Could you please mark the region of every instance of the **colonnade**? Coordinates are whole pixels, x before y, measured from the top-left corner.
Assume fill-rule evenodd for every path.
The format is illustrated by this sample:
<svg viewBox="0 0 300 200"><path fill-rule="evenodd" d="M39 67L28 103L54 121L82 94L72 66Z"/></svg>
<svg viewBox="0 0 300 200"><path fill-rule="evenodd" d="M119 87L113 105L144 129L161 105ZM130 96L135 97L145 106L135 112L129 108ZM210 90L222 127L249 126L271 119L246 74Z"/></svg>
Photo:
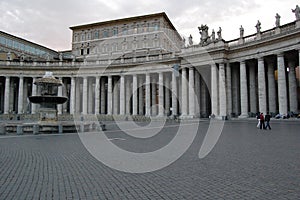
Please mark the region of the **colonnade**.
<svg viewBox="0 0 300 200"><path fill-rule="evenodd" d="M70 100L62 105L58 105L58 114L68 113L73 114L79 113L84 115L91 114L116 115L135 115L156 116L160 117L172 115L187 117L195 117L196 113L196 107L195 83L200 83L200 75L197 81L194 79L196 70L193 68L183 68L179 71L161 71L143 74L121 74L98 76L87 76L57 77L64 83L64 87L58 87L58 96L67 96ZM32 103L28 108L28 97L38 95L39 93L37 86L33 84L38 77L13 77L7 76L2 78L5 86L2 90L4 102L1 106L3 109L3 114L8 114L12 113L17 114L36 114L38 105Z"/></svg>
<svg viewBox="0 0 300 200"><path fill-rule="evenodd" d="M299 80L297 84L296 71L300 74L299 63L295 62L300 58L299 50L296 55L296 52L279 53L275 55L272 55L242 60L237 62L215 64L211 66L211 83L212 113L216 116L223 117L235 115L241 118L245 118L258 112L268 113L268 112L274 115L278 113L285 115L291 112L298 113L299 97L298 91L299 85Z"/></svg>
<svg viewBox="0 0 300 200"><path fill-rule="evenodd" d="M145 74L135 73L106 74L102 76L94 76L88 75L84 76L58 77L64 83L64 87L59 87L57 95L69 97L69 101L62 105L58 105L58 114L73 114L78 113L82 114L123 115L165 116L174 115L188 118L193 117L207 117L212 114L220 118L234 116L242 118L247 117L259 111L265 113L267 112L285 114L292 112L298 113L299 97L299 82L297 83L296 73L300 74L299 63L300 51L282 52L277 54L252 58L231 62L226 61L210 65L209 83L204 81L209 76L200 73L202 66L181 66L179 71L174 70L146 72ZM36 114L39 105L29 104L28 97L39 94L37 87L33 84L38 77L20 76L0 76L0 113L5 114Z"/></svg>

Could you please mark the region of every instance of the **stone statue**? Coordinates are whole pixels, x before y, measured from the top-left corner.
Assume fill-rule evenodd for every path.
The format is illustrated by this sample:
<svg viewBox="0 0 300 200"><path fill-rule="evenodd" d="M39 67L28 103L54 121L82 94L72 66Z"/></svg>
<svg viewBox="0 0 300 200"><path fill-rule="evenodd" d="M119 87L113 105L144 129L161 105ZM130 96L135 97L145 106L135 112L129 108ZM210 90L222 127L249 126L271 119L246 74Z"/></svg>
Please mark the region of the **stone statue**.
<svg viewBox="0 0 300 200"><path fill-rule="evenodd" d="M211 37L213 42L215 41L215 32L213 28Z"/></svg>
<svg viewBox="0 0 300 200"><path fill-rule="evenodd" d="M292 9L292 12L296 14L295 15L297 21L300 20L300 9L298 5L297 4L295 9Z"/></svg>
<svg viewBox="0 0 300 200"><path fill-rule="evenodd" d="M182 37L182 46L184 49L186 42L186 41L185 37Z"/></svg>
<svg viewBox="0 0 300 200"><path fill-rule="evenodd" d="M220 26L219 29L217 33L218 37L218 40L222 40L222 35L221 34L222 30Z"/></svg>
<svg viewBox="0 0 300 200"><path fill-rule="evenodd" d="M240 31L240 38L243 38L244 36L244 29L241 24Z"/></svg>
<svg viewBox="0 0 300 200"><path fill-rule="evenodd" d="M258 19L256 26L255 26L257 30L257 33L260 33L261 28L261 24L259 20Z"/></svg>
<svg viewBox="0 0 300 200"><path fill-rule="evenodd" d="M63 61L63 56L61 51L59 54L59 60L62 61Z"/></svg>
<svg viewBox="0 0 300 200"><path fill-rule="evenodd" d="M276 19L275 24L277 28L280 26L280 19L281 17L277 12L275 17Z"/></svg>
<svg viewBox="0 0 300 200"><path fill-rule="evenodd" d="M200 35L201 35L200 42L201 46L203 46L208 44L212 41L210 41L210 36L208 36L208 29L209 29L207 25L203 25L202 23L201 27L198 27Z"/></svg>
<svg viewBox="0 0 300 200"><path fill-rule="evenodd" d="M193 39L191 33L188 39L189 41L189 45L192 46L193 44Z"/></svg>

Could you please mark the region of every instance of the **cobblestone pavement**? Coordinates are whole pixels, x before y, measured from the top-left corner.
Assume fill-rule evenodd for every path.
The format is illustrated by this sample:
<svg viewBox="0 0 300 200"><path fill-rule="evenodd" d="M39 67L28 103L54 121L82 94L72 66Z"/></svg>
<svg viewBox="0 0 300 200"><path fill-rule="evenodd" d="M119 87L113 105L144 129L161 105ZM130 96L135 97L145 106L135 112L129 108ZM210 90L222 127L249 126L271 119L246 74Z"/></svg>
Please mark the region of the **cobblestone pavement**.
<svg viewBox="0 0 300 200"><path fill-rule="evenodd" d="M167 167L157 171L140 174L127 173L114 170L104 165L89 154L82 144L77 134L47 135L0 136L0 199L140 199L264 199L300 199L300 121L272 121L272 131L256 129L256 121L226 121L221 137L212 152L203 159L198 159L198 152L209 124L207 120L200 123L199 131L192 145L182 157ZM166 144L173 138L177 126L171 126L165 129L159 135L146 139L134 139L127 136L118 131L109 131L116 128L112 125L108 125L108 137L122 139L111 140L116 144L125 149L140 152L152 151Z"/></svg>

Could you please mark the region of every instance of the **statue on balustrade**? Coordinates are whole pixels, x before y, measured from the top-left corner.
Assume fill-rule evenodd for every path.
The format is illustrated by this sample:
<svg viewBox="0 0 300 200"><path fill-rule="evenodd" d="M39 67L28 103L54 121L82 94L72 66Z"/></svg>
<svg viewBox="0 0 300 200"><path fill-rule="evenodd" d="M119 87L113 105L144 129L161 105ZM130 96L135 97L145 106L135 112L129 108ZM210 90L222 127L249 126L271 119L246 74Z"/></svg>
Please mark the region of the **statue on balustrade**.
<svg viewBox="0 0 300 200"><path fill-rule="evenodd" d="M292 12L296 14L295 15L297 21L300 20L300 9L298 5L297 4L295 9L292 9Z"/></svg>
<svg viewBox="0 0 300 200"><path fill-rule="evenodd" d="M185 48L186 42L186 41L185 37L182 37L182 48Z"/></svg>
<svg viewBox="0 0 300 200"><path fill-rule="evenodd" d="M240 29L240 38L243 38L244 36L244 29L241 24Z"/></svg>
<svg viewBox="0 0 300 200"><path fill-rule="evenodd" d="M217 33L218 37L218 40L222 40L222 34L221 36L222 28L220 26L219 29Z"/></svg>
<svg viewBox="0 0 300 200"><path fill-rule="evenodd" d="M281 17L277 12L275 17L276 19L275 24L277 28L280 26L280 19Z"/></svg>
<svg viewBox="0 0 300 200"><path fill-rule="evenodd" d="M211 36L212 43L213 42L215 41L215 32L213 28Z"/></svg>
<svg viewBox="0 0 300 200"><path fill-rule="evenodd" d="M200 41L200 45L203 46L207 45L211 42L210 37L208 34L208 29L210 28L206 25L203 25L203 24L199 27L198 27L200 35L201 35Z"/></svg>
<svg viewBox="0 0 300 200"><path fill-rule="evenodd" d="M193 44L193 39L191 33L188 39L189 41L189 46L192 46Z"/></svg>
<svg viewBox="0 0 300 200"><path fill-rule="evenodd" d="M257 30L257 34L258 33L262 32L260 31L261 29L261 24L259 20L258 19L256 26L255 26Z"/></svg>

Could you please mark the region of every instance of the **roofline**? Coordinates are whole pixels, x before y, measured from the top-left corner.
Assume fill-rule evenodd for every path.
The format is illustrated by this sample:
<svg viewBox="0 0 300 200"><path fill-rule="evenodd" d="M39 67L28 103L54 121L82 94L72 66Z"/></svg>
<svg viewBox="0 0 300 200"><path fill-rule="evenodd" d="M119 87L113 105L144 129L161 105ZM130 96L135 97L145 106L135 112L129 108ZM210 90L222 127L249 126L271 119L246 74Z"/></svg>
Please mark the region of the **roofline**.
<svg viewBox="0 0 300 200"><path fill-rule="evenodd" d="M80 29L84 28L88 28L88 27L104 25L112 23L121 22L136 20L153 17L164 17L169 24L172 28L173 29L177 32L176 28L174 26L170 20L165 12L160 12L162 13L157 13L145 15L138 16L125 18L118 19L105 21L101 22L99 22L74 26L68 27L72 30Z"/></svg>
<svg viewBox="0 0 300 200"><path fill-rule="evenodd" d="M30 41L22 38L20 37L18 37L14 35L1 31L0 30L0 34L6 35L15 39L17 39L28 43L39 47L43 49L47 49L48 51L52 51L52 52L57 54L59 52L57 51L56 51L47 47L41 45Z"/></svg>

